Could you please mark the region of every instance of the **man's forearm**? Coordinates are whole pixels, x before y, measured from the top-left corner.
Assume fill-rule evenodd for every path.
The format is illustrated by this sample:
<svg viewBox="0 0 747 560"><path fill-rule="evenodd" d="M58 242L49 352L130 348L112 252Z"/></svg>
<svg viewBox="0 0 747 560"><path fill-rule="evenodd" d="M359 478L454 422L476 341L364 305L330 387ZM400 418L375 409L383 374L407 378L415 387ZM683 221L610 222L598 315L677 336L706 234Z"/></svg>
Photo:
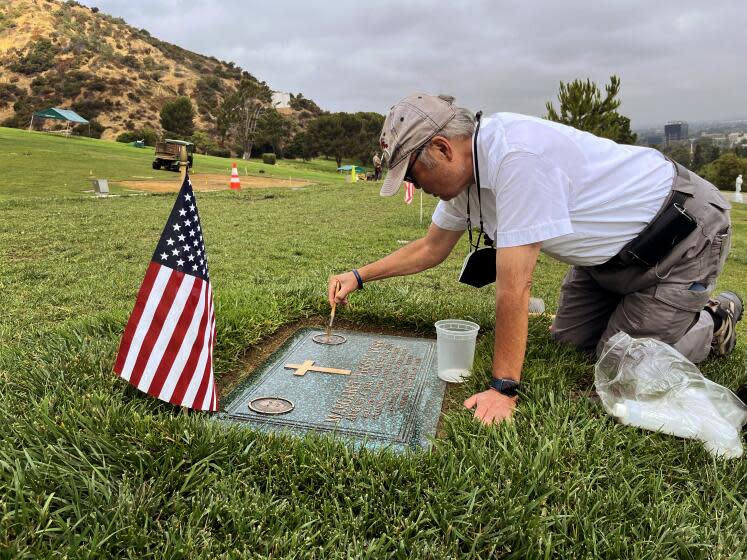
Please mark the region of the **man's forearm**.
<svg viewBox="0 0 747 560"><path fill-rule="evenodd" d="M496 260L496 325L493 366L493 377L500 378L520 379L526 349L528 321L528 307L533 273L541 246L540 242L535 244L498 250Z"/></svg>
<svg viewBox="0 0 747 560"><path fill-rule="evenodd" d="M525 290L515 292L504 290L498 290L496 294L496 324L493 367L493 377L498 378L520 379L526 349L528 321L528 307L530 290L528 285Z"/></svg>
<svg viewBox="0 0 747 560"><path fill-rule="evenodd" d="M360 274L364 282L396 276L414 274L430 268L442 262L443 258L439 255L430 250L425 240L421 238L374 262L359 269Z"/></svg>

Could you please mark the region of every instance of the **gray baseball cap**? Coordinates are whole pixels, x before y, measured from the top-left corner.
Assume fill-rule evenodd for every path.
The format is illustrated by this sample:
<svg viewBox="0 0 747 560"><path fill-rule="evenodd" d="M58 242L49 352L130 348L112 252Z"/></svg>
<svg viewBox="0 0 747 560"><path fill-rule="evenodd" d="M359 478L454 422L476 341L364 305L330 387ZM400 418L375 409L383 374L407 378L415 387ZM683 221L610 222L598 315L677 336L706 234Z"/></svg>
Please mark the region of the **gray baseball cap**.
<svg viewBox="0 0 747 560"><path fill-rule="evenodd" d="M411 154L430 140L456 115L456 111L451 103L438 97L422 93L415 93L403 99L393 106L385 120L380 139L380 146L382 150L382 161L389 163L385 180L380 192L380 196L391 196L397 193L406 173Z"/></svg>

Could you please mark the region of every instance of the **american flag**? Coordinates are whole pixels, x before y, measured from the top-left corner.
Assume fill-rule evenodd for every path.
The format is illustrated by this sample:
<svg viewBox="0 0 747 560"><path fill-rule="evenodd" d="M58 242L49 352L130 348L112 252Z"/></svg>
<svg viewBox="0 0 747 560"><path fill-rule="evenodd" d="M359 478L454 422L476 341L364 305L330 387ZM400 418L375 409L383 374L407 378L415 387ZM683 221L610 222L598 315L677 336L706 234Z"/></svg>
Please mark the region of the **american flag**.
<svg viewBox="0 0 747 560"><path fill-rule="evenodd" d="M214 307L202 230L191 182L187 174L149 265L123 336L113 371L132 385L154 397L173 404L201 410L215 411L219 407L214 379L212 358L215 335Z"/></svg>
<svg viewBox="0 0 747 560"><path fill-rule="evenodd" d="M413 183L408 181L404 181L404 200L406 204L412 203L414 195L414 188L415 188Z"/></svg>

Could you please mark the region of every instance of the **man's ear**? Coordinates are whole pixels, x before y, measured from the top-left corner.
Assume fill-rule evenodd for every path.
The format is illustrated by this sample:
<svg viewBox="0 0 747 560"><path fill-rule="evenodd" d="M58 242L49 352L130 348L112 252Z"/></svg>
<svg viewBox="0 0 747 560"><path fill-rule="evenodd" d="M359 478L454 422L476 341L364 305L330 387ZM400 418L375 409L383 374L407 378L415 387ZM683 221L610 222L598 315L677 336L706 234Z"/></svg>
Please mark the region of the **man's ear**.
<svg viewBox="0 0 747 560"><path fill-rule="evenodd" d="M442 154L447 161L451 161L453 158L453 149L448 139L443 136L436 135L431 141L430 144L435 147L436 150Z"/></svg>

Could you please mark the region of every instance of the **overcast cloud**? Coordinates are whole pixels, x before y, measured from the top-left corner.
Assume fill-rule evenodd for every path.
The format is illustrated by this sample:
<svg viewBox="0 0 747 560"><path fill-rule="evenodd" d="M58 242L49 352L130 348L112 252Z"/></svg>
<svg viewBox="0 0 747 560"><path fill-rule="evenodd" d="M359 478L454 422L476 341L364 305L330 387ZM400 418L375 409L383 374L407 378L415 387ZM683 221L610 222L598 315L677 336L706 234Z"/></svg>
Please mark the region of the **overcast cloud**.
<svg viewBox="0 0 747 560"><path fill-rule="evenodd" d="M84 0L86 4L126 20L131 25L148 30L154 36L196 52L235 62L277 91L301 92L329 111L386 111L396 100L414 91L455 94L458 104L487 112L510 111L543 116L546 101L556 98L559 82L588 77L602 85L612 73L621 77L621 112L632 118L635 128L675 120L747 119L747 2L741 0L532 1L412 1L324 2L296 1L255 3L232 0Z"/></svg>

